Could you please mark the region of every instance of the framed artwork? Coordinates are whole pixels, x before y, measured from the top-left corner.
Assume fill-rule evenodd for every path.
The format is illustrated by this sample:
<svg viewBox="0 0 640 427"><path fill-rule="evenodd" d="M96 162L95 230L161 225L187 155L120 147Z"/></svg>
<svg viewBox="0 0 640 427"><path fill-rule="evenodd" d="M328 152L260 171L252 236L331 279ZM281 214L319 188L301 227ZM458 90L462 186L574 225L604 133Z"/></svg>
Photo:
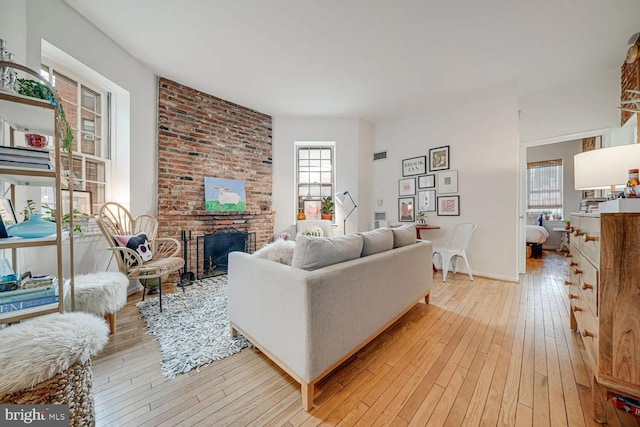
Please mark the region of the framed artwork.
<svg viewBox="0 0 640 427"><path fill-rule="evenodd" d="M18 223L13 206L11 200L4 198L0 198L0 238L5 238L9 237L7 233L6 228L10 226Z"/></svg>
<svg viewBox="0 0 640 427"><path fill-rule="evenodd" d="M246 205L245 180L228 179L209 177L204 177L205 211L246 211Z"/></svg>
<svg viewBox="0 0 640 427"><path fill-rule="evenodd" d="M425 190L423 191L418 191L418 212L432 212L436 211L436 190Z"/></svg>
<svg viewBox="0 0 640 427"><path fill-rule="evenodd" d="M307 220L321 220L321 207L322 203L321 200L306 200L303 202L304 212Z"/></svg>
<svg viewBox="0 0 640 427"><path fill-rule="evenodd" d="M439 194L449 194L458 192L458 170L449 170L449 171L438 172L438 185L437 189Z"/></svg>
<svg viewBox="0 0 640 427"><path fill-rule="evenodd" d="M421 175L427 173L426 166L426 156L413 157L415 158L404 159L402 162L402 177L408 176Z"/></svg>
<svg viewBox="0 0 640 427"><path fill-rule="evenodd" d="M435 148L429 150L429 170L432 171L447 170L450 166L449 146L444 146Z"/></svg>
<svg viewBox="0 0 640 427"><path fill-rule="evenodd" d="M432 175L427 175L419 176L418 179L418 187L419 189L424 188L433 188L436 186L435 181L435 175L431 174Z"/></svg>
<svg viewBox="0 0 640 427"><path fill-rule="evenodd" d="M73 193L73 209L78 211L83 214L91 216L92 214L92 193L88 191L74 190ZM70 194L68 190L62 190L62 214L65 215L69 213L69 196Z"/></svg>
<svg viewBox="0 0 640 427"><path fill-rule="evenodd" d="M437 216L460 216L460 211L459 202L460 200L458 195L454 196L437 196Z"/></svg>
<svg viewBox="0 0 640 427"><path fill-rule="evenodd" d="M403 196L414 195L416 194L416 178L404 178L399 180L399 196Z"/></svg>
<svg viewBox="0 0 640 427"><path fill-rule="evenodd" d="M400 222L415 222L414 197L407 197L403 198L398 198L398 217Z"/></svg>

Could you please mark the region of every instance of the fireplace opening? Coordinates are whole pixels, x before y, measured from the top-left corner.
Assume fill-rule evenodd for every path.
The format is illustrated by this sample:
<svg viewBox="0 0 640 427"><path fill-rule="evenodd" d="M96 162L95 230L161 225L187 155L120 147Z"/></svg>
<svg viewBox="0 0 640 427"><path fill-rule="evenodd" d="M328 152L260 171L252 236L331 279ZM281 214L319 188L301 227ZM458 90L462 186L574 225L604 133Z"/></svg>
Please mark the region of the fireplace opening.
<svg viewBox="0 0 640 427"><path fill-rule="evenodd" d="M204 278L226 273L228 269L228 254L233 251L240 251L250 253L255 251L255 232L243 232L233 228L223 228L214 233L197 237L197 275L198 279Z"/></svg>

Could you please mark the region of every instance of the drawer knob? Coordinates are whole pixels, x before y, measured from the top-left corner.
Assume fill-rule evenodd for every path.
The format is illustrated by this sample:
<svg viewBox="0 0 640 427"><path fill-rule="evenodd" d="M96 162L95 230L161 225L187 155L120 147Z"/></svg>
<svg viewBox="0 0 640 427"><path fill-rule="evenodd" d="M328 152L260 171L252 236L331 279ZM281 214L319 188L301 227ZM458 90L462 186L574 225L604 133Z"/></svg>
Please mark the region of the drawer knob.
<svg viewBox="0 0 640 427"><path fill-rule="evenodd" d="M569 299L578 299L578 296L570 293L568 295Z"/></svg>
<svg viewBox="0 0 640 427"><path fill-rule="evenodd" d="M595 334L585 329L584 328L581 332L582 337L595 337Z"/></svg>
<svg viewBox="0 0 640 427"><path fill-rule="evenodd" d="M593 289L593 285L589 284L585 282L586 283L583 283L582 289L584 290Z"/></svg>
<svg viewBox="0 0 640 427"><path fill-rule="evenodd" d="M573 285L573 282L569 281L570 280L565 280L564 283L565 286L569 286Z"/></svg>
<svg viewBox="0 0 640 427"><path fill-rule="evenodd" d="M577 262L571 261L570 264L570 266L577 266L578 264Z"/></svg>
<svg viewBox="0 0 640 427"><path fill-rule="evenodd" d="M578 312L583 310L580 307L576 306L574 306L573 309L574 312Z"/></svg>
<svg viewBox="0 0 640 427"><path fill-rule="evenodd" d="M598 239L598 237L596 236L591 236L587 234L584 234L584 240L585 242L592 241L597 241Z"/></svg>
<svg viewBox="0 0 640 427"><path fill-rule="evenodd" d="M585 234L582 230L578 229L576 229L575 228L574 233L576 236L580 236Z"/></svg>
<svg viewBox="0 0 640 427"><path fill-rule="evenodd" d="M579 275L577 274L582 274L583 272L583 270L577 269L578 268L574 269L574 274Z"/></svg>

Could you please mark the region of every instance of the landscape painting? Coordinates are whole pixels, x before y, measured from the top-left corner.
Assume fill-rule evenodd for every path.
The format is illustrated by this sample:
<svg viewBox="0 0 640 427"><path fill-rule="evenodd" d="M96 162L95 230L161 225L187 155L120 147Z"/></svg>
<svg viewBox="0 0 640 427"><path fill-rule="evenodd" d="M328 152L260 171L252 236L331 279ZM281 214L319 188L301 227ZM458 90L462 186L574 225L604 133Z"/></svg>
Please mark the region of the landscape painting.
<svg viewBox="0 0 640 427"><path fill-rule="evenodd" d="M206 211L246 211L246 205L245 180L226 179L210 177L204 177L205 195L205 207Z"/></svg>

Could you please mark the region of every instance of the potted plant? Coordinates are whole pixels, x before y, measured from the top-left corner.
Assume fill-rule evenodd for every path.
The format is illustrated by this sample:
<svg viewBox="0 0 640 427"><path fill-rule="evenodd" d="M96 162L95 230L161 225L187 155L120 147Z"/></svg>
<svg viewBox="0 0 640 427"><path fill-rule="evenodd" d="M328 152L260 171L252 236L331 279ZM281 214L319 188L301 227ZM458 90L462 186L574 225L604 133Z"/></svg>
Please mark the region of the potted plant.
<svg viewBox="0 0 640 427"><path fill-rule="evenodd" d="M543 216L544 220L549 220L550 218L551 212L547 211L545 211L544 213L543 211Z"/></svg>
<svg viewBox="0 0 640 427"><path fill-rule="evenodd" d="M425 224L426 222L426 216L427 218L426 212L421 211L416 214L416 220L418 224Z"/></svg>
<svg viewBox="0 0 640 427"><path fill-rule="evenodd" d="M331 220L334 210L335 203L333 201L331 196L327 196L322 198L321 213L321 218L324 219Z"/></svg>

